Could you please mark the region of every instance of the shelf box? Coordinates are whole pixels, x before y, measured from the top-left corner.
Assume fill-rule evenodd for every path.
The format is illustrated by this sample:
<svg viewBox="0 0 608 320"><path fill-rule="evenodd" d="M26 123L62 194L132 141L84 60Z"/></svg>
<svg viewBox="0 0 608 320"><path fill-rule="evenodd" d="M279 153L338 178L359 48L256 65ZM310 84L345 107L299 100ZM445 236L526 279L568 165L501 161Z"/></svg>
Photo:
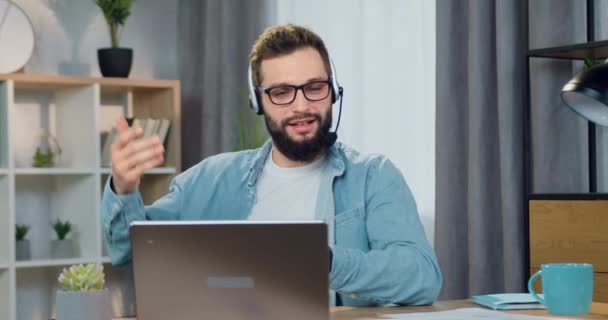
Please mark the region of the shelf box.
<svg viewBox="0 0 608 320"><path fill-rule="evenodd" d="M55 305L56 293L60 286L57 282L57 278L62 271L63 267L39 267L31 268L17 269L17 319L21 320L40 319L49 319L55 316ZM106 288L110 291L112 311L112 315L116 317L134 316L135 311L132 269L126 267L113 267L104 263L104 271L106 275ZM2 300L0 300L0 309L2 305ZM0 282L2 275L1 270L0 273Z"/></svg>
<svg viewBox="0 0 608 320"><path fill-rule="evenodd" d="M0 319L10 319L11 311L12 298L10 292L10 273L8 269L2 268L0 270Z"/></svg>
<svg viewBox="0 0 608 320"><path fill-rule="evenodd" d="M15 177L16 191L15 214L17 223L30 225L30 231L27 238L30 239L32 259L52 259L50 250L50 242L57 237L50 224L57 219L68 220L75 226L70 236L74 241L76 258L93 258L99 255L98 244L100 234L97 210L98 210L97 182L98 178L94 175L20 175Z"/></svg>
<svg viewBox="0 0 608 320"><path fill-rule="evenodd" d="M169 167L178 167L181 162L180 132L178 107L176 107L179 103L179 97L174 94L179 90L179 86L169 83L171 86L147 87L131 87L101 86L100 93L99 136L99 141L102 166L106 167L110 157L109 152L109 146L106 142L109 133L116 124L117 117L121 116L145 119L166 119L170 121L170 125L168 133L164 142L165 148L165 161L164 166Z"/></svg>
<svg viewBox="0 0 608 320"><path fill-rule="evenodd" d="M140 184L140 192L142 196L143 201L145 205L149 205L163 196L169 192L169 186L171 181L175 175L171 174L147 174L142 177ZM108 174L103 174L101 181L101 195L103 198L103 193L109 176Z"/></svg>
<svg viewBox="0 0 608 320"><path fill-rule="evenodd" d="M17 293L16 297L17 311L17 320L43 319L49 319L54 318L54 309L56 292L59 287L57 283L57 279L62 269L54 266L47 268L39 268L17 269L16 274Z"/></svg>
<svg viewBox="0 0 608 320"><path fill-rule="evenodd" d="M117 318L130 317L135 317L135 299L133 275L132 265L117 267L111 266L110 264L104 263L104 271L106 275L106 286L110 293L112 302L112 315Z"/></svg>
<svg viewBox="0 0 608 320"><path fill-rule="evenodd" d="M10 211L9 204L10 200L9 187L9 177L0 175L0 265L6 265L10 259L10 246L12 242L10 237L13 237L13 233L14 227L11 222L10 215Z"/></svg>
<svg viewBox="0 0 608 320"><path fill-rule="evenodd" d="M8 166L9 141L8 136L9 129L8 128L8 108L12 99L12 83L9 84L9 82L4 81L0 83L0 168L7 168Z"/></svg>
<svg viewBox="0 0 608 320"><path fill-rule="evenodd" d="M77 168L93 168L97 166L95 150L98 150L95 130L90 129L96 127L95 116L96 102L98 98L98 87L91 85L82 85L58 89L50 91L27 89L15 89L15 99L13 107L10 111L11 123L11 141L13 145L13 152L14 164L16 168L32 168L32 158L38 146L46 146L48 139L43 136L44 131L50 132L56 139L61 149L61 153L56 160L56 167Z"/></svg>

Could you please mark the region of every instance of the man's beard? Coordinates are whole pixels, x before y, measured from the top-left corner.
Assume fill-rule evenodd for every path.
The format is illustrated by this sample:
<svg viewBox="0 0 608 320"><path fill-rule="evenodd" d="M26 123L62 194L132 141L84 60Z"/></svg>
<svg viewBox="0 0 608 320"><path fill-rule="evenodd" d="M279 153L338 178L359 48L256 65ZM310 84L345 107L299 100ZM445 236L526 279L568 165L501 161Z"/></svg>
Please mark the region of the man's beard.
<svg viewBox="0 0 608 320"><path fill-rule="evenodd" d="M277 149L284 155L292 161L305 162L310 162L328 146L328 136L332 121L332 117L331 108L329 108L324 121L319 115L308 113L286 119L279 124L264 113L266 126ZM301 118L308 118L313 117L319 124L317 131L311 139L299 142L293 140L287 133L286 128L289 122Z"/></svg>

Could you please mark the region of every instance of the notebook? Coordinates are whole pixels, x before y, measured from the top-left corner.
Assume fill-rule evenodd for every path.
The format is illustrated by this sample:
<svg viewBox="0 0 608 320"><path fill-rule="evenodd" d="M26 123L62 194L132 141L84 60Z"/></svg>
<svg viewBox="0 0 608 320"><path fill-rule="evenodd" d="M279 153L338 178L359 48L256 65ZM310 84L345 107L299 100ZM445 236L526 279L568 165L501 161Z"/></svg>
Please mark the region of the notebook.
<svg viewBox="0 0 608 320"><path fill-rule="evenodd" d="M476 295L472 297L472 301L477 304L496 310L511 310L534 309L545 309L546 307L540 303L529 293L507 293L503 294ZM542 295L540 295L542 299Z"/></svg>

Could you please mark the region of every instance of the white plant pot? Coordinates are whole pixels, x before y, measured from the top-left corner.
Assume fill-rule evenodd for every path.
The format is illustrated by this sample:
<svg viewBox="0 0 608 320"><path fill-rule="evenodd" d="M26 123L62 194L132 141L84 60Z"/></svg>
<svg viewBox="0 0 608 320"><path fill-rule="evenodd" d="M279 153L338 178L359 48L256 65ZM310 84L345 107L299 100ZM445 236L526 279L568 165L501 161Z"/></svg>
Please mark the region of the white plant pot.
<svg viewBox="0 0 608 320"><path fill-rule="evenodd" d="M55 259L66 259L75 257L75 250L74 241L71 239L66 239L62 240L52 240L51 245L51 257Z"/></svg>
<svg viewBox="0 0 608 320"><path fill-rule="evenodd" d="M112 320L111 313L109 291L105 289L103 290L77 292L71 292L59 290L57 291L56 300L56 320Z"/></svg>
<svg viewBox="0 0 608 320"><path fill-rule="evenodd" d="M20 241L16 241L16 260L20 261L21 260L29 260L31 257L30 241L28 240L18 240Z"/></svg>

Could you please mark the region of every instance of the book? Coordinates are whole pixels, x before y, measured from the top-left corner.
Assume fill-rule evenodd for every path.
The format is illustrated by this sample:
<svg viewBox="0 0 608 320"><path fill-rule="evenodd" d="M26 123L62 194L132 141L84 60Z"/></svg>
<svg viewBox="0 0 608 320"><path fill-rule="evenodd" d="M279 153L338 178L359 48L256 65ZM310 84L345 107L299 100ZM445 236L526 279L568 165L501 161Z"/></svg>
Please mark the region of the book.
<svg viewBox="0 0 608 320"><path fill-rule="evenodd" d="M104 140L103 145L101 156L101 166L104 167L110 167L111 165L111 146L115 139L117 138L118 134L116 127L112 127L112 128L106 135Z"/></svg>
<svg viewBox="0 0 608 320"><path fill-rule="evenodd" d="M505 293L503 294L498 294L480 295L472 296L472 301L477 304L496 310L513 310L536 309L545 309L546 307L535 299L530 293Z"/></svg>
<svg viewBox="0 0 608 320"><path fill-rule="evenodd" d="M159 137L161 144L164 145L166 141L170 125L170 120L164 118L160 120L160 124L157 133Z"/></svg>

